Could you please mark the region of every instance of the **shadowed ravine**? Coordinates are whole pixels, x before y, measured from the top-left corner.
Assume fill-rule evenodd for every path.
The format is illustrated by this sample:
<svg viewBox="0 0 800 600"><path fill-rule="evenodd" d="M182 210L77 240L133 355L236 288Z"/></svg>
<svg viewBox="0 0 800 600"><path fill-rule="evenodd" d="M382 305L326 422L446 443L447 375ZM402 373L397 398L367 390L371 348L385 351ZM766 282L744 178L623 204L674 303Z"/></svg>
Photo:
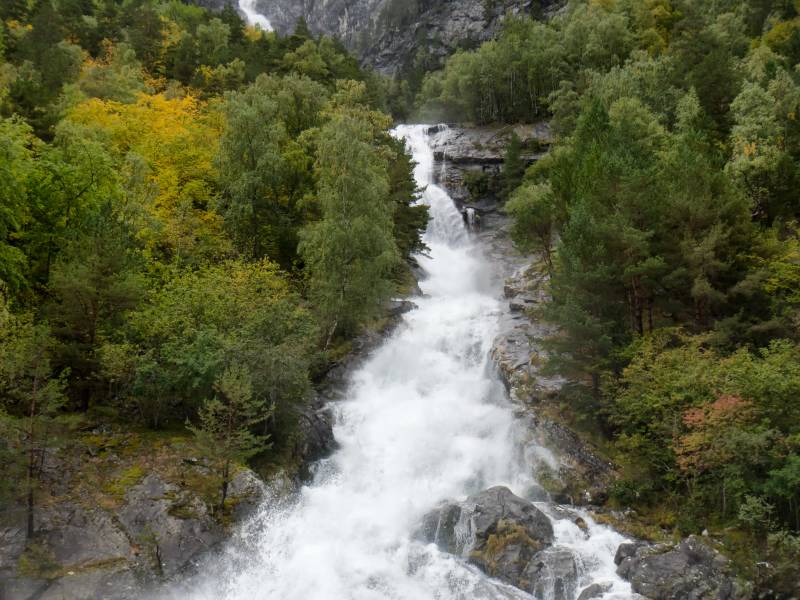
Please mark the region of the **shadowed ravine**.
<svg viewBox="0 0 800 600"><path fill-rule="evenodd" d="M535 476L522 458L532 449L525 447L525 429L515 421L509 399L488 362L488 353L506 304L500 301L501 282L493 278L480 244L465 233L462 217L445 191L432 183L433 159L424 125L400 126L395 134L406 139L417 164L416 179L425 189L423 201L430 206L432 220L425 238L431 254L419 258L427 276L420 284L425 295L414 300L419 307L406 315L400 327L353 375L346 401L336 404L336 436L341 449L317 466L315 478L289 506L277 507L268 501L235 542L201 575L174 592L174 598L278 599L282 600L530 598L527 594L492 579L463 561L415 539L422 517L444 499L458 499L493 485L506 485L523 498L535 485ZM587 535L570 520L553 519L556 546L573 552L580 576L572 596L592 582L612 582L613 588L604 598L630 598L630 587L614 574L613 553L624 538L585 517L590 529ZM545 581L543 599L555 597Z"/></svg>

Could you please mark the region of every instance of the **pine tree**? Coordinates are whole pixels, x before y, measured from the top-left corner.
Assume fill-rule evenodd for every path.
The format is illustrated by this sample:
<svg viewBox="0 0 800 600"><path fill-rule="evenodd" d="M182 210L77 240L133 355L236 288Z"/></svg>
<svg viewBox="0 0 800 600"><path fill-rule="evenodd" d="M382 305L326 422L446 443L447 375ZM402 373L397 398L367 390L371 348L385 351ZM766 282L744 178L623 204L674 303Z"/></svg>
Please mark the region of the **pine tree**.
<svg viewBox="0 0 800 600"><path fill-rule="evenodd" d="M24 497L27 537L31 538L35 532L35 519L38 493L45 464L47 449L52 446L54 439L52 421L63 404L64 379L53 376L49 358L51 340L46 326L33 324L29 317L10 316L3 305L0 309L0 405L1 424L5 451L11 458L10 471L17 470L17 475L7 474L11 481L15 476L20 486L19 490Z"/></svg>
<svg viewBox="0 0 800 600"><path fill-rule="evenodd" d="M225 372L215 386L216 396L204 403L199 412L199 426L189 425L204 453L211 458L216 475L220 482L220 511L224 511L228 490L232 475L232 467L238 462L242 462L270 448L267 436L253 433L253 428L268 419L274 409L267 405L264 399L254 396L251 376L248 370L242 366L234 365Z"/></svg>
<svg viewBox="0 0 800 600"><path fill-rule="evenodd" d="M514 219L512 234L515 244L524 251L532 251L540 253L548 272L552 276L554 267L553 260L553 248L556 224L556 199L549 184L525 184L517 189L507 203L505 209Z"/></svg>

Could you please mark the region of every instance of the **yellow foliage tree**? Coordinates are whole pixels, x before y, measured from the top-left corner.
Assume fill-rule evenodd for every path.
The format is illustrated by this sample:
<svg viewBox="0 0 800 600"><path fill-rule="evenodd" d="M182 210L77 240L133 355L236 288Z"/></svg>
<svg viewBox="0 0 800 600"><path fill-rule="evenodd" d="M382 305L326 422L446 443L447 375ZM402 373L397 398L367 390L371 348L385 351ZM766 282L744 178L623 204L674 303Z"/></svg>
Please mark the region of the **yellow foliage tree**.
<svg viewBox="0 0 800 600"><path fill-rule="evenodd" d="M84 101L73 108L68 117L72 121L96 128L107 138L121 165L132 162L132 158L141 157L146 166L145 172L148 194L136 194L128 200L147 217L138 223L139 235L147 252L155 259L201 262L226 256L231 253L231 246L223 231L222 219L213 210L217 178L213 161L218 146L222 124L217 112L193 96L168 97L164 94L151 95L140 93L131 105L95 98ZM128 189L138 189L132 184Z"/></svg>

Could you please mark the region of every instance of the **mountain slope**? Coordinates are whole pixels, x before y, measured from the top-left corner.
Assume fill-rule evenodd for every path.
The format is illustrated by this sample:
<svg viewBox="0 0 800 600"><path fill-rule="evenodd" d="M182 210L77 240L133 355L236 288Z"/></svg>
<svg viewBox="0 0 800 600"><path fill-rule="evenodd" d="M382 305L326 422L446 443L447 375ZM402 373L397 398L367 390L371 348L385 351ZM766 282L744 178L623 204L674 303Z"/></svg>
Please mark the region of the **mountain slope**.
<svg viewBox="0 0 800 600"><path fill-rule="evenodd" d="M496 35L504 16L508 14L542 14L557 2L553 0L258 0L256 6L279 33L291 32L298 19L304 16L312 32L336 36L367 65L387 74L440 66L441 59L459 48L472 48ZM225 0L200 0L206 6L221 8Z"/></svg>

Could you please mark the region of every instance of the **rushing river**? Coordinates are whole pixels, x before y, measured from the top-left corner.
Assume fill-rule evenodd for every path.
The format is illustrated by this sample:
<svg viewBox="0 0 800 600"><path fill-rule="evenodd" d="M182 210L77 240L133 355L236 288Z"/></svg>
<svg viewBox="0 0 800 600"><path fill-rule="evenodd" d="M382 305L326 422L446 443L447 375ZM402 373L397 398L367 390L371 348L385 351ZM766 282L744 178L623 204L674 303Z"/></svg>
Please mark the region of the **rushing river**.
<svg viewBox="0 0 800 600"><path fill-rule="evenodd" d="M428 276L420 284L424 293L393 335L352 376L346 401L337 402L335 434L341 448L318 465L314 480L289 505L266 504L224 555L173 597L203 600L423 600L532 598L523 592L494 581L462 560L414 539L421 517L443 499L459 499L492 485L505 484L521 496L536 483L532 467L523 460L524 428L515 420L508 396L489 365L488 354L507 304L501 300L501 283L484 257L480 243L466 233L462 217L445 191L433 183L434 161L424 126L400 126L395 134L405 139L417 163L416 177L433 217L424 239L431 252L419 259ZM613 553L624 538L584 516L589 525L588 536L569 519L553 519L557 546L572 553L581 575L569 593L573 600L587 584L606 581L613 586L604 599L631 598L630 587L614 575ZM554 598L553 589L545 589L542 598ZM540 508L553 512L545 502Z"/></svg>

